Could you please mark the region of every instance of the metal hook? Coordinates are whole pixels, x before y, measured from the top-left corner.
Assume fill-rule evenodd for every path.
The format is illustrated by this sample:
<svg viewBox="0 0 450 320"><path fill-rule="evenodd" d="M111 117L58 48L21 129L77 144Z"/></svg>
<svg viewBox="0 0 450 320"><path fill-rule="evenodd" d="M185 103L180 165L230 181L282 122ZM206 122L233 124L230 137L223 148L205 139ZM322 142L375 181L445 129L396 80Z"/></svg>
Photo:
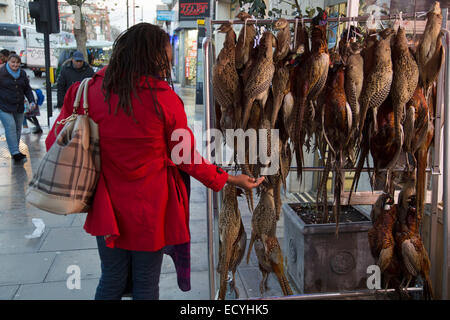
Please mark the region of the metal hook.
<svg viewBox="0 0 450 320"><path fill-rule="evenodd" d="M260 28L258 28L257 23L258 25L258 20L259 19L255 18L255 27L257 31L258 36L256 37L255 38L255 46L259 45L261 33L260 35Z"/></svg>
<svg viewBox="0 0 450 320"><path fill-rule="evenodd" d="M340 23L340 13L338 13L338 18L336 32L336 42L335 46L336 52L339 48L339 44L340 40L339 42L338 38Z"/></svg>
<svg viewBox="0 0 450 320"><path fill-rule="evenodd" d="M298 17L295 17L295 21L294 36L294 41L293 50L295 50L296 46L297 29L298 25Z"/></svg>
<svg viewBox="0 0 450 320"><path fill-rule="evenodd" d="M246 28L247 22L249 19L248 17L246 20L245 18L244 25L244 34L243 43L245 43L246 37Z"/></svg>
<svg viewBox="0 0 450 320"><path fill-rule="evenodd" d="M416 22L417 18L416 5L416 0L414 2L414 19L413 36L413 43L415 42L416 38Z"/></svg>
<svg viewBox="0 0 450 320"><path fill-rule="evenodd" d="M350 19L348 23L347 37L346 42L350 41L349 40L349 37L351 29L351 21L353 18L354 17L350 17Z"/></svg>

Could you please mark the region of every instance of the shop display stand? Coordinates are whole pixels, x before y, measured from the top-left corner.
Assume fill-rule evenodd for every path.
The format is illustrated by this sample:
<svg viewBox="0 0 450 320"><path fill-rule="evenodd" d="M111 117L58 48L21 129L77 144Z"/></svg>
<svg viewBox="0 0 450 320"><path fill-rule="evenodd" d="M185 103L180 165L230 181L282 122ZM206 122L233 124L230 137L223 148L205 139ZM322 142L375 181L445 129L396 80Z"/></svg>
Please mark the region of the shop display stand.
<svg viewBox="0 0 450 320"><path fill-rule="evenodd" d="M430 148L434 160L426 171L431 174L431 200L429 252L432 265L431 279L436 279L436 267L433 263L438 255L442 255L442 276L441 299L448 299L450 255L449 233L450 223L448 215L450 202L450 153L450 126L444 124L450 123L450 112L443 112L450 109L450 32L445 29L448 15L448 9L443 9L441 14L444 18L443 29L443 44L445 52L445 62L441 69L438 82L437 100L435 114L435 127L434 142ZM212 70L215 63L215 47L212 38L212 26L230 22L234 24L244 24L243 20L212 20L208 17L205 22L206 36L203 41L204 67L204 93L205 101L206 157L211 162L211 137L210 130L215 122L215 112L212 85ZM216 285L216 275L215 266L218 260L218 222L221 194L207 189L207 232L209 279L210 299L215 300L219 291ZM358 290L349 292L340 292L294 295L284 297L264 297L264 299L282 299L295 300L318 299L355 298L374 295L376 290ZM443 203L442 215L443 231L443 248L441 252L437 252L437 233L439 202ZM328 18L328 22L367 22L368 16ZM426 20L426 12L417 12L413 14L403 14L401 18L406 19ZM246 24L273 24L276 19L248 19ZM302 172L322 172L324 167L304 167ZM400 15L379 16L378 20L396 20ZM303 21L303 23L311 23L312 19L300 19L286 19L291 23ZM443 192L441 196L439 178L443 174ZM420 291L422 288L407 288L408 292ZM358 193L374 197L371 191ZM225 171L234 170L234 167L222 167ZM355 171L355 167L341 170L344 171ZM365 172L374 170L374 168L363 168ZM296 171L297 167L291 167L289 171ZM394 289L388 290L378 290L382 292L390 292ZM360 204L352 200L350 204ZM443 161L440 160L443 151Z"/></svg>

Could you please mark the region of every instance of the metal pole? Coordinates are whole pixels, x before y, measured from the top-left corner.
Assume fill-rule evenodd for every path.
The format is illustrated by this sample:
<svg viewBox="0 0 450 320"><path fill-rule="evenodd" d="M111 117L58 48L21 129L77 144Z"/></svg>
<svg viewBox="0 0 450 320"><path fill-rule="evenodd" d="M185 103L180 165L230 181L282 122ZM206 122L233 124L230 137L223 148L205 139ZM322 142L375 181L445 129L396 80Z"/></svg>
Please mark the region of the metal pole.
<svg viewBox="0 0 450 320"><path fill-rule="evenodd" d="M210 117L211 104L210 73L211 68L210 63L210 55L211 41L210 37L211 33L208 27L206 31L206 36L203 41L204 67L204 98L205 114L206 136L206 144L207 160L210 161L211 157L211 150L210 139L211 141L210 130L211 126ZM213 220L213 192L211 189L207 189L207 230L208 252L209 278L209 290L211 300L215 300L215 278L214 259ZM211 21L209 17L206 21Z"/></svg>
<svg viewBox="0 0 450 320"><path fill-rule="evenodd" d="M442 137L442 116L445 91L445 67L442 67L437 82L437 95L435 116L434 123L434 137L432 159L432 194L431 209L429 231L429 246L428 250L431 262L431 279L435 282L438 280L437 275L438 266L437 262L438 224L438 204L440 200L440 181L442 173L441 166L441 159L442 151L441 147ZM443 25L446 25L447 17L446 8L443 11ZM445 41L445 34L442 40Z"/></svg>
<svg viewBox="0 0 450 320"><path fill-rule="evenodd" d="M306 294L286 296L279 297L273 296L274 297L257 298L253 298L248 300L321 300L334 299L355 298L371 296L378 294L383 294L395 292L395 289L379 290L367 290L363 290L344 292L338 292L318 293ZM421 288L411 287L406 289L407 292L420 292L424 290Z"/></svg>
<svg viewBox="0 0 450 320"><path fill-rule="evenodd" d="M135 25L135 0L133 0L133 25Z"/></svg>
<svg viewBox="0 0 450 320"><path fill-rule="evenodd" d="M448 282L449 278L448 272L449 270L450 249L449 238L450 221L449 217L450 191L449 189L450 185L450 163L449 161L450 153L450 92L449 88L450 82L450 33L448 30L444 30L446 35L444 44L446 54L445 61L445 91L444 104L445 102L444 111L444 163L443 200L444 204L443 219L443 263L442 286L442 299L446 300L449 296L448 292L449 286Z"/></svg>
<svg viewBox="0 0 450 320"><path fill-rule="evenodd" d="M366 22L369 16L358 16L356 17L351 17L331 18L326 19L329 22ZM413 18L416 16L418 20L426 20L426 16L424 15L428 12L417 12L414 14L402 14L403 19ZM271 24L275 21L271 19L250 19L245 23L250 24ZM399 18L398 14L389 16L387 15L378 17L378 20L391 20ZM213 20L211 24L220 24L229 23L231 20ZM244 24L246 21L238 20L232 20L232 24ZM304 23L311 23L312 19L308 18L303 20ZM295 23L295 19L286 19L290 23Z"/></svg>
<svg viewBox="0 0 450 320"><path fill-rule="evenodd" d="M302 171L309 172L322 172L324 169L324 167L304 167L303 166ZM226 171L234 170L236 168L233 166L222 166L221 168ZM356 172L356 168L342 168L341 171L348 172ZM376 169L372 168L363 168L362 167L361 172L366 172L373 171ZM403 172L405 168L399 168L391 170L394 172ZM293 166L288 170L292 171L296 171L298 168ZM380 169L377 171L381 172L385 172L388 170L386 169ZM432 172L432 169L428 168L427 167L426 172ZM334 171L334 168L329 170Z"/></svg>
<svg viewBox="0 0 450 320"><path fill-rule="evenodd" d="M207 152L207 158L209 162L211 159L211 136L210 134L211 124L214 120L215 115L212 107L214 103L214 99L212 95L212 79L210 73L212 69L213 60L212 43L212 19L214 19L215 15L214 1L211 1L209 8L209 18L205 18L205 37L203 41L204 67L204 99L205 113ZM217 210L218 196L211 189L207 189L207 217L208 239L208 255L210 300L215 300L216 296L215 276L215 268L214 257L215 253L214 248L214 220L217 215L215 209Z"/></svg>
<svg viewBox="0 0 450 320"><path fill-rule="evenodd" d="M126 0L126 4L127 8L126 7L127 17L127 30L129 27L129 0Z"/></svg>
<svg viewBox="0 0 450 320"><path fill-rule="evenodd" d="M50 128L50 118L51 118L53 114L52 113L53 108L52 107L52 96L50 80L50 48L49 33L45 31L44 36L44 41L45 61L46 79L47 109L47 115L48 125Z"/></svg>

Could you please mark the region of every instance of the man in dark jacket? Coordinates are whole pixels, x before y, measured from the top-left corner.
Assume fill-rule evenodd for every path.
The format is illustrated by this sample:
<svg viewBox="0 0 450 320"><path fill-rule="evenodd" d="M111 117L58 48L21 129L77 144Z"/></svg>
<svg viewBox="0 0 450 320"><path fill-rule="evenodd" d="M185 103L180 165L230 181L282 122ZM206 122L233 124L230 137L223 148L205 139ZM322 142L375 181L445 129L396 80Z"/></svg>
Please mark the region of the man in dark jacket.
<svg viewBox="0 0 450 320"><path fill-rule="evenodd" d="M79 51L75 51L72 56L71 61L62 66L57 82L57 104L56 108L61 108L63 104L65 95L70 86L74 83L93 76L94 72L93 70L84 60L83 54Z"/></svg>

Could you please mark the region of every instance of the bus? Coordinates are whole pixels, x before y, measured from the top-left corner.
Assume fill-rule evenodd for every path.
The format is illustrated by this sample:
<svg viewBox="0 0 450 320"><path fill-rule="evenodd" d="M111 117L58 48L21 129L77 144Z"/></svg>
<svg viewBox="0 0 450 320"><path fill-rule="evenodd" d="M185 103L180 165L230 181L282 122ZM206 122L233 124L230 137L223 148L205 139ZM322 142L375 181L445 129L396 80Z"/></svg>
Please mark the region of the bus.
<svg viewBox="0 0 450 320"><path fill-rule="evenodd" d="M27 34L30 30L34 30L34 26L29 26L17 24L0 23L0 49L6 49L10 51L13 51L21 57L22 63L25 67L27 63L26 50L27 52Z"/></svg>

